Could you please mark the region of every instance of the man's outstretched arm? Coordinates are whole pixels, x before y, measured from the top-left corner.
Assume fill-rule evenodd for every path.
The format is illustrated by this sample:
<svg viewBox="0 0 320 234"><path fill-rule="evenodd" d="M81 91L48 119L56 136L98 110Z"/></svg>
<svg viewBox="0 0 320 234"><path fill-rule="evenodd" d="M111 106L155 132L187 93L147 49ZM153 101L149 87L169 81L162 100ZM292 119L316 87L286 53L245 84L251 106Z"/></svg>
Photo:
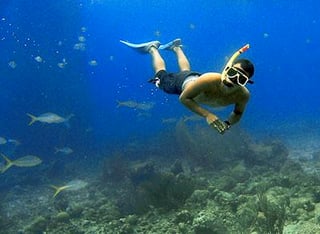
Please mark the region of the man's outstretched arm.
<svg viewBox="0 0 320 234"><path fill-rule="evenodd" d="M243 100L235 105L234 109L231 113L227 121L226 122L231 125L235 124L240 121L241 118L245 110L247 102L248 102L249 98L249 94L247 94L243 99Z"/></svg>

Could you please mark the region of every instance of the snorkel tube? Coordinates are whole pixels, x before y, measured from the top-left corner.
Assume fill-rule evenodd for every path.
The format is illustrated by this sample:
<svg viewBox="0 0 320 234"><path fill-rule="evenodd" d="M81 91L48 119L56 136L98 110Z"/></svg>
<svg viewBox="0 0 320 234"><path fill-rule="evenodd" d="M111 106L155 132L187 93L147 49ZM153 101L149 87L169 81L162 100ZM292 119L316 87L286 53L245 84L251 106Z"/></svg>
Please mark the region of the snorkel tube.
<svg viewBox="0 0 320 234"><path fill-rule="evenodd" d="M227 63L223 70L221 75L221 79L224 80L226 75L226 73L230 67L232 67L233 64L237 57L241 54L249 49L249 44L247 44L234 53Z"/></svg>

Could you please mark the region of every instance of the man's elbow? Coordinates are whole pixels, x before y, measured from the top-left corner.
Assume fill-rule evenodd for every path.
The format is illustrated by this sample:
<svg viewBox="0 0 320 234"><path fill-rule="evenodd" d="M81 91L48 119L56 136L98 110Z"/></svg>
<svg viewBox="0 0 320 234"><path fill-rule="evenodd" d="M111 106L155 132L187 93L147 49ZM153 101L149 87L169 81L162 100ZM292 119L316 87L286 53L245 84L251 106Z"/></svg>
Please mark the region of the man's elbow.
<svg viewBox="0 0 320 234"><path fill-rule="evenodd" d="M186 104L187 100L183 95L180 95L179 97L179 101L184 104Z"/></svg>
<svg viewBox="0 0 320 234"><path fill-rule="evenodd" d="M243 113L244 112L239 110L235 110L233 111L234 115L239 116L241 116Z"/></svg>

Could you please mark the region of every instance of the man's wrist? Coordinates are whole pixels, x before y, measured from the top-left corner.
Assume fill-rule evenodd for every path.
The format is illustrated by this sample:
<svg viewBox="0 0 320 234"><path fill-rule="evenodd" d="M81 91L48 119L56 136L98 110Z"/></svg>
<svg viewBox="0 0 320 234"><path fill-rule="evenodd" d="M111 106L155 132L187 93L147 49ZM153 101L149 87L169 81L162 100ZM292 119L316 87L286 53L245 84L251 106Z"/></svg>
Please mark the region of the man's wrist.
<svg viewBox="0 0 320 234"><path fill-rule="evenodd" d="M230 121L228 120L223 121L230 127L231 125Z"/></svg>

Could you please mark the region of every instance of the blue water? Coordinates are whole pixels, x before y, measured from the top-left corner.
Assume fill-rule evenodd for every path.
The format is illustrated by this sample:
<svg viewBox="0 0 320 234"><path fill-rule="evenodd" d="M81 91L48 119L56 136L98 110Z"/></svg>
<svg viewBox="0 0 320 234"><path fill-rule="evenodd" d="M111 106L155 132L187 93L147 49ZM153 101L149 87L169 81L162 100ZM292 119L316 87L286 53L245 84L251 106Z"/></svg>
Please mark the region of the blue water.
<svg viewBox="0 0 320 234"><path fill-rule="evenodd" d="M150 57L146 55L141 55L119 43L120 39L135 42L158 40L164 43L178 37L182 38L185 53L189 57L192 69L200 72L213 71L220 72L229 56L246 43L250 43L251 47L243 56L253 61L256 71L254 76L255 84L249 87L252 95L246 111L239 125L252 134L281 134L283 126L291 126L300 120L313 126L319 126L319 90L320 71L317 65L320 52L320 26L319 3L310 0L302 1L253 1L247 0L225 1L185 1L180 0L172 1L163 0L137 1L100 0L82 1L55 1L47 0L30 2L25 0L15 1L0 1L0 136L17 139L22 143L16 156L32 153L48 159L52 157L54 147L68 145L78 152L86 152L91 155L112 148L116 142L129 142L133 139L151 138L161 131L170 130L174 125L163 125L162 118L178 118L192 113L179 103L177 96L170 96L156 89L146 81L153 76ZM38 115L46 112L53 112L63 116L73 113L69 128L63 125L48 125L37 123L28 127L29 119L26 113ZM155 106L147 114L128 108L117 108L117 100L122 101L129 100L155 102ZM164 52L168 70L178 70L174 56L168 52ZM80 35L85 37L86 50L82 51L73 49ZM231 107L219 114L224 119L231 110ZM67 64L63 69L57 66L64 58ZM92 66L87 63L92 60L97 60L98 66ZM14 69L7 64L13 60L17 65ZM44 59L41 63L34 60L37 55Z"/></svg>

